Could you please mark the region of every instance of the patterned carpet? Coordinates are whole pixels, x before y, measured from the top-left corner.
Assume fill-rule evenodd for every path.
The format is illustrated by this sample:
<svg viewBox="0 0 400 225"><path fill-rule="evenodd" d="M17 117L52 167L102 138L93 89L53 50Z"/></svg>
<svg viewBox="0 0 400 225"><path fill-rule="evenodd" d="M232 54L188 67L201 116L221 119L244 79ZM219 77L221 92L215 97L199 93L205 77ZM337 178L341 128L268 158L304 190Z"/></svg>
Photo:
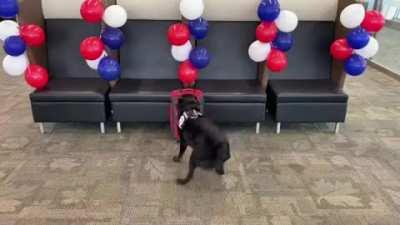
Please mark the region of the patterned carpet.
<svg viewBox="0 0 400 225"><path fill-rule="evenodd" d="M33 124L27 96L29 92L21 78L0 77L0 225L199 225L400 225L400 83L372 69L363 78L348 80L346 90L351 97L347 123L343 125L340 134L334 136L332 124L283 124L281 136L274 134L274 123L264 122L260 135L255 135L255 124L222 126L230 136L233 157L227 165L227 175L221 177L209 172L197 170L193 182L184 187L175 185L175 179L186 174L188 156L182 164L172 163L172 157L177 151L177 145L171 138L166 124L125 124L123 135L116 134L114 124L107 124L108 135L100 135L98 124L46 124L47 134L41 136L37 125Z"/></svg>

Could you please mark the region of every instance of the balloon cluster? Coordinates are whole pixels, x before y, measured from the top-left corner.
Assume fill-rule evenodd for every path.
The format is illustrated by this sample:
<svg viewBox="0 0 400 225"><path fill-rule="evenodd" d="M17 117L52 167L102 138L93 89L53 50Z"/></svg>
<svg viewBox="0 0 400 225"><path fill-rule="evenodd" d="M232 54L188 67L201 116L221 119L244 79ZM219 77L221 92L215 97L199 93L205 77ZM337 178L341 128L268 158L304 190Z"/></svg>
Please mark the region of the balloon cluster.
<svg viewBox="0 0 400 225"><path fill-rule="evenodd" d="M82 4L80 10L81 15L84 20L89 23L100 23L103 21L107 26L102 32L100 37L96 36L92 36L85 39L81 42L80 48L80 52L82 56L86 61L89 67L97 71L101 78L108 81L117 80L120 78L121 70L119 62L115 59L107 55L106 48L107 47L111 50L117 50L121 48L125 40L124 34L119 28L123 26L127 21L127 12L121 5L112 5L106 8L102 0L85 0Z"/></svg>
<svg viewBox="0 0 400 225"><path fill-rule="evenodd" d="M346 73L352 76L357 76L363 74L367 67L367 63L366 59L370 58L376 55L379 49L379 43L372 35L372 34L380 31L384 26L385 20L382 14L378 11L365 11L363 5L359 4L351 4L342 11L340 16L340 20L343 26L352 30L348 33L346 38L342 38L335 41L331 46L330 50L332 55L335 59L344 61L344 66Z"/></svg>
<svg viewBox="0 0 400 225"><path fill-rule="evenodd" d="M192 84L198 79L198 70L206 68L210 62L210 55L205 47L193 47L190 40L191 35L197 40L204 39L208 33L208 23L202 16L204 9L204 5L203 0L181 0L180 5L180 10L182 15L189 20L188 24L182 23L178 23L174 24L169 27L167 36L170 43L172 45L171 50L172 55L175 60L181 62L178 71L178 76L182 83L187 84Z"/></svg>
<svg viewBox="0 0 400 225"><path fill-rule="evenodd" d="M3 47L5 52L7 55L2 62L4 70L9 76L19 76L25 73L25 81L31 86L38 89L42 89L47 85L49 77L46 69L38 65L30 64L27 55L27 47L37 47L41 45L45 42L45 33L41 27L34 24L27 24L20 26L12 19L16 18L19 12L18 0L0 0L0 17L4 19L0 24L0 38L4 43Z"/></svg>
<svg viewBox="0 0 400 225"><path fill-rule="evenodd" d="M256 62L261 62L266 61L266 67L273 72L282 72L288 65L288 61L285 53L291 49L294 43L293 37L291 33L295 30L298 24L298 18L294 12L286 10L281 10L278 0L262 0L258 7L258 15L262 22L257 26L256 33L257 40L250 45L248 52L251 59Z"/></svg>

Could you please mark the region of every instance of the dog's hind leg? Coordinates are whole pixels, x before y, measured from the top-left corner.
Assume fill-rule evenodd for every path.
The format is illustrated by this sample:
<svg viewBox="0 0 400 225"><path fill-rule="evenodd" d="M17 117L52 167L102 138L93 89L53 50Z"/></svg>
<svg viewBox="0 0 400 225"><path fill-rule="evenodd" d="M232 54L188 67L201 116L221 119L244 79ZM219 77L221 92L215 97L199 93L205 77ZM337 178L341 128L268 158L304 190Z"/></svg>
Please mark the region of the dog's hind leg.
<svg viewBox="0 0 400 225"><path fill-rule="evenodd" d="M180 162L188 146L182 139L180 142L180 147L179 154L178 156L174 156L173 159L174 162Z"/></svg>
<svg viewBox="0 0 400 225"><path fill-rule="evenodd" d="M223 175L225 174L224 167L224 162L231 158L230 151L230 147L229 143L224 143L224 144L220 146L216 149L217 155L215 162L215 170L219 175Z"/></svg>
<svg viewBox="0 0 400 225"><path fill-rule="evenodd" d="M220 160L216 160L215 165L215 169L216 173L220 175L224 175L225 174L224 167L224 162Z"/></svg>
<svg viewBox="0 0 400 225"><path fill-rule="evenodd" d="M184 185L188 183L193 177L195 169L196 169L196 165L194 160L192 160L192 157L189 164L189 171L187 175L184 179L177 179L177 183L180 185Z"/></svg>

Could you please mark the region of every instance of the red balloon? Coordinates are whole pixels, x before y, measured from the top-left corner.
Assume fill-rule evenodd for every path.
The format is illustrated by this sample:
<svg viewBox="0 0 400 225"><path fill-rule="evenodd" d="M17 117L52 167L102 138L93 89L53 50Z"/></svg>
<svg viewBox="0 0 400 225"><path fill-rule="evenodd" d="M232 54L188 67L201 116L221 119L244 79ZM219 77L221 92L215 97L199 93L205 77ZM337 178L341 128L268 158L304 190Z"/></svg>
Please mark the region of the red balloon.
<svg viewBox="0 0 400 225"><path fill-rule="evenodd" d="M267 59L266 65L270 71L271 70L273 72L280 72L287 68L288 64L288 61L286 56L284 52L281 51L276 49L272 49Z"/></svg>
<svg viewBox="0 0 400 225"><path fill-rule="evenodd" d="M29 65L25 72L25 79L28 84L33 87L37 89L42 89L47 85L49 77L47 70L39 65L38 65L33 64Z"/></svg>
<svg viewBox="0 0 400 225"><path fill-rule="evenodd" d="M91 37L89 37L82 41L81 45L80 46L80 52L83 58L87 60L93 60L97 59L102 55L105 48L103 43L99 37L93 36Z"/></svg>
<svg viewBox="0 0 400 225"><path fill-rule="evenodd" d="M384 27L385 23L385 19L384 16L378 11L375 10L371 11L367 11L365 15L365 17L361 25L361 27L368 31L369 32L378 32Z"/></svg>
<svg viewBox="0 0 400 225"><path fill-rule="evenodd" d="M43 29L39 26L34 24L28 24L26 25L22 25L20 28L20 34L22 38L26 43L28 46L32 47L36 47L42 45L45 41L45 33Z"/></svg>
<svg viewBox="0 0 400 225"><path fill-rule="evenodd" d="M85 0L82 4L80 10L81 15L84 20L89 23L99 23L103 20L102 19L104 13L105 7L102 1L100 0Z"/></svg>
<svg viewBox="0 0 400 225"><path fill-rule="evenodd" d="M177 23L172 25L171 25L168 30L168 39L170 43L170 44L179 46L185 44L190 38L190 33L189 29L187 25L182 23Z"/></svg>
<svg viewBox="0 0 400 225"><path fill-rule="evenodd" d="M278 29L274 22L261 22L257 27L256 32L256 36L259 41L264 42L272 42L276 38L278 31Z"/></svg>
<svg viewBox="0 0 400 225"><path fill-rule="evenodd" d="M197 80L198 78L198 70L193 66L189 60L187 60L180 64L178 71L179 78L182 83L187 84L191 84Z"/></svg>
<svg viewBox="0 0 400 225"><path fill-rule="evenodd" d="M339 39L332 43L331 48L330 46L330 51L334 59L341 60L345 60L351 57L353 53L353 49L350 46L345 38L341 38L343 39Z"/></svg>

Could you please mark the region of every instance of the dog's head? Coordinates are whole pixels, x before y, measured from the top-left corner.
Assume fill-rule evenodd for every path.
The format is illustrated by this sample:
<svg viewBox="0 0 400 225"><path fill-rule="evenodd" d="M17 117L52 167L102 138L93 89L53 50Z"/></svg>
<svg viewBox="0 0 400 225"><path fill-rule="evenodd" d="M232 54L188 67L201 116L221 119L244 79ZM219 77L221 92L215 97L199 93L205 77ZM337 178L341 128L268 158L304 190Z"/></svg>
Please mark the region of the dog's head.
<svg viewBox="0 0 400 225"><path fill-rule="evenodd" d="M200 111L200 103L194 95L184 95L179 99L178 104L178 108L180 113L182 113L188 111L197 110L195 111Z"/></svg>

